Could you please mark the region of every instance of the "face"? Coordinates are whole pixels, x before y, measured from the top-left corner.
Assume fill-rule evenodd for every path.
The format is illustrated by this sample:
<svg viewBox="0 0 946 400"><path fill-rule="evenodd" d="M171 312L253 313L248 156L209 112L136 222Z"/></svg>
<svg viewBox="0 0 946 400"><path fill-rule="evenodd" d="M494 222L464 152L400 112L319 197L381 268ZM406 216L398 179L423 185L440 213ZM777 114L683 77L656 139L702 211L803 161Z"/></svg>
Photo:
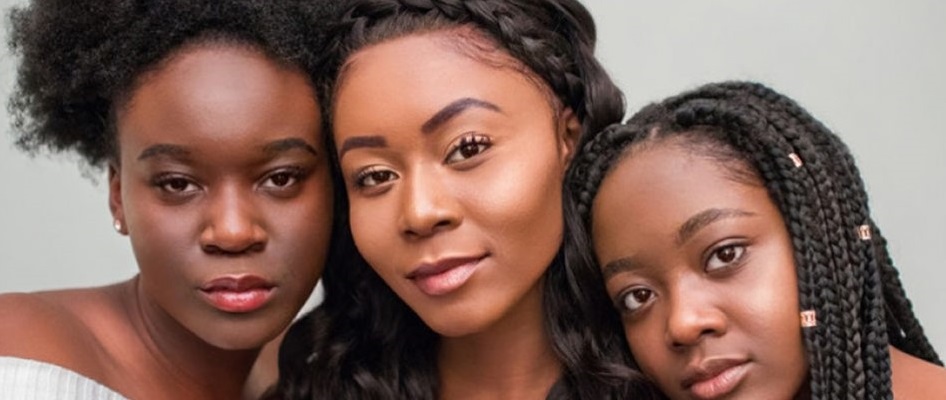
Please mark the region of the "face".
<svg viewBox="0 0 946 400"><path fill-rule="evenodd" d="M637 150L619 162L604 181L592 207L594 247L606 281L607 291L622 316L627 340L640 367L672 399L792 399L803 384L807 370L802 343L795 271L791 241L780 213L763 186L733 179L734 174L716 161L682 148L672 138Z"/></svg>
<svg viewBox="0 0 946 400"><path fill-rule="evenodd" d="M140 270L140 292L145 311L167 324L177 325L213 346L228 349L257 348L284 329L304 302L321 273L328 245L332 219L332 190L327 158L321 137L319 114L312 87L302 72L279 65L250 49L208 45L186 48L168 59L157 71L146 74L116 117L120 158L110 173L110 199L112 212L130 238Z"/></svg>
<svg viewBox="0 0 946 400"><path fill-rule="evenodd" d="M513 66L497 67L458 51L444 32L404 37L367 48L354 55L337 93L334 116L335 136L350 202L351 227L357 247L378 274L432 329L445 336L459 336L482 332L502 320L514 320L522 309L537 315L541 298L539 281L559 248L562 239L561 184L571 146L579 131L578 122L568 109L556 113L543 89ZM503 62L510 64L509 56L492 54Z"/></svg>

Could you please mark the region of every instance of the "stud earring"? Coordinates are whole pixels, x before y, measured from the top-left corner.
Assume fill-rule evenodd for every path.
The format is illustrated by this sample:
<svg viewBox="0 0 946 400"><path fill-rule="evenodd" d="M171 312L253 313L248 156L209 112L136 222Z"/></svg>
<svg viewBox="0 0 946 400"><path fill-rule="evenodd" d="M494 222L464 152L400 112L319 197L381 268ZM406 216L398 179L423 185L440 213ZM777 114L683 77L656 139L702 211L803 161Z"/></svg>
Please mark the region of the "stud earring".
<svg viewBox="0 0 946 400"><path fill-rule="evenodd" d="M120 220L116 218L113 222L113 226L116 232L120 233L118 234L123 234L123 224Z"/></svg>

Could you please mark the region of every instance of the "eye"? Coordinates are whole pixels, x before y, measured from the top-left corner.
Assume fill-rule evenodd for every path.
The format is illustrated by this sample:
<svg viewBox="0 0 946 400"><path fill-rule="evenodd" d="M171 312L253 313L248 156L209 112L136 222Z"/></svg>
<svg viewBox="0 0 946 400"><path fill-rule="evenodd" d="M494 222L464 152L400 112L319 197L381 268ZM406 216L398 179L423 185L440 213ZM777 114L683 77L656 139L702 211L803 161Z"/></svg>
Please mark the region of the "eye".
<svg viewBox="0 0 946 400"><path fill-rule="evenodd" d="M177 175L161 175L153 180L153 185L157 187L166 193L176 195L184 195L198 191L200 188L191 180L185 177Z"/></svg>
<svg viewBox="0 0 946 400"><path fill-rule="evenodd" d="M459 143L452 147L445 160L445 162L449 164L459 162L473 157L487 150L491 145L491 139L487 136L479 134L467 134L460 139Z"/></svg>
<svg viewBox="0 0 946 400"><path fill-rule="evenodd" d="M705 271L710 272L727 268L737 264L741 261L746 251L746 246L739 244L732 244L722 246L714 250L706 262Z"/></svg>
<svg viewBox="0 0 946 400"><path fill-rule="evenodd" d="M621 311L629 313L635 312L643 307L653 300L655 293L649 289L641 287L633 287L619 295L618 302L619 306L618 307Z"/></svg>
<svg viewBox="0 0 946 400"><path fill-rule="evenodd" d="M298 183L298 181L304 177L304 172L298 168L284 168L276 171L267 176L260 187L268 189L285 189Z"/></svg>
<svg viewBox="0 0 946 400"><path fill-rule="evenodd" d="M398 175L392 170L376 166L372 166L363 170L357 174L354 180L355 186L361 188L368 188L378 186L398 178Z"/></svg>

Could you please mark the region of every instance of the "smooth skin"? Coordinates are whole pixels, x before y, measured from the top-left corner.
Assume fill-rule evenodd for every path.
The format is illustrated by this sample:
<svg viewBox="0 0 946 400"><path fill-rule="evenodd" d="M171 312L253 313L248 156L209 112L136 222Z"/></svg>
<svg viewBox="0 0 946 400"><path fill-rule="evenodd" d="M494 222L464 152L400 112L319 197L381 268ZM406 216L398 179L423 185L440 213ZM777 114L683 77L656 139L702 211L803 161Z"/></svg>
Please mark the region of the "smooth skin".
<svg viewBox="0 0 946 400"><path fill-rule="evenodd" d="M349 59L347 71L341 76L334 109L334 134L350 203L351 226L357 247L381 278L442 338L439 357L442 398L544 398L561 371L543 328L541 278L558 250L562 239L561 184L580 126L572 111L557 104L550 91L522 72L517 62L504 53L471 49L490 48L455 43L476 36L455 31L440 31L395 39L363 49ZM460 264L466 272L421 283L411 275L422 266Z"/></svg>
<svg viewBox="0 0 946 400"><path fill-rule="evenodd" d="M621 159L603 181L592 210L594 245L610 297L623 320L627 341L641 369L672 399L807 399L807 367L801 334L796 277L791 241L780 212L761 183L747 180L746 166L724 163L694 152L672 137L633 149ZM898 399L939 399L946 391L946 370L889 346L894 396ZM702 370L707 375L692 375Z"/></svg>
<svg viewBox="0 0 946 400"><path fill-rule="evenodd" d="M622 316L628 343L642 370L672 399L722 398L733 399L791 399L804 383L807 369L802 341L797 295L797 282L790 239L779 211L762 185L734 180L731 172L711 159L694 153L669 140L637 149L620 161L604 180L593 205L593 238L608 292ZM732 366L713 375L739 380L733 389L719 395L721 389L706 386L725 386L726 382L706 378L704 384L694 383L686 374L724 362Z"/></svg>
<svg viewBox="0 0 946 400"><path fill-rule="evenodd" d="M221 44L186 45L140 79L127 100L115 111L119 154L109 170L109 206L123 233L129 236L140 271L132 280L106 287L0 296L0 353L58 364L94 379L130 398L168 399L197 398L233 399L242 397L243 386L261 348L286 328L315 285L326 257L332 220L332 185L320 127L318 106L312 86L302 71L282 66L250 48ZM262 304L243 311L223 310L207 297L206 284L220 278L242 278L250 276L266 282L269 290Z"/></svg>

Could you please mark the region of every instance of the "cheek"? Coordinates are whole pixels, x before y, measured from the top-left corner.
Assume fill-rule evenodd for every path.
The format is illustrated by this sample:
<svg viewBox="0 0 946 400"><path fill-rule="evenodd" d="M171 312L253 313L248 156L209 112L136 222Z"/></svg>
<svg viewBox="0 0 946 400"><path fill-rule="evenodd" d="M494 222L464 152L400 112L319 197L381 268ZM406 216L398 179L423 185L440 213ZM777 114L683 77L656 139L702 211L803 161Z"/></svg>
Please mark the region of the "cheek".
<svg viewBox="0 0 946 400"><path fill-rule="evenodd" d="M625 322L625 335L631 351L640 368L645 374L659 383L663 387L667 387L663 382L669 380L674 373L678 373L681 371L674 371L675 366L671 361L664 339L663 325L659 319L650 316L653 321L649 320L638 322L632 326ZM649 310L653 312L658 310Z"/></svg>
<svg viewBox="0 0 946 400"><path fill-rule="evenodd" d="M350 226L354 242L358 250L372 268L378 270L379 274L383 274L386 266L401 252L397 252L392 256L389 249L397 248L400 233L393 216L398 211L393 208L393 201L373 201L374 199L360 199L354 196L350 196L349 214L350 218Z"/></svg>

